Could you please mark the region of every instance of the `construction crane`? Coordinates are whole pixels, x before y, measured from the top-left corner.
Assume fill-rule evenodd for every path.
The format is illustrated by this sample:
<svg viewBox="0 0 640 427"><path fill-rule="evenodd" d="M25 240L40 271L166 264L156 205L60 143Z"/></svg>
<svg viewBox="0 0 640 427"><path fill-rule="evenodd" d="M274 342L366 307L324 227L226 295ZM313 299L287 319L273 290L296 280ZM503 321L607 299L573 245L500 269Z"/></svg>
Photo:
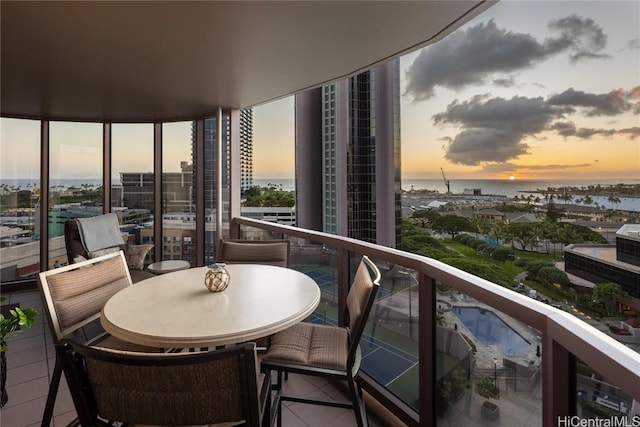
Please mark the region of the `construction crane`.
<svg viewBox="0 0 640 427"><path fill-rule="evenodd" d="M441 168L442 176L445 184L447 188L447 194L451 194L450 187L450 181L446 179L444 171L442 167Z"/></svg>

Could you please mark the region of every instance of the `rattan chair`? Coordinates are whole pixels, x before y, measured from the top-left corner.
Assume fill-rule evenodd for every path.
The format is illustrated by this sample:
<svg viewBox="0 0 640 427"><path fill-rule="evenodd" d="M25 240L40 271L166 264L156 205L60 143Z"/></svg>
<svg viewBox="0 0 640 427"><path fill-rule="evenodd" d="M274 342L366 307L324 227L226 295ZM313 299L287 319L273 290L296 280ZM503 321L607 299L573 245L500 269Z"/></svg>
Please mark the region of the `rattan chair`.
<svg viewBox="0 0 640 427"><path fill-rule="evenodd" d="M81 426L109 425L113 423L172 426L224 424L233 425L260 426L263 418L269 421L268 411L270 407L270 381L265 380L266 376L258 376L254 344L237 345L212 352L147 354L116 351L83 345L71 340L64 339L57 345L56 350L64 363L64 370Z"/></svg>
<svg viewBox="0 0 640 427"><path fill-rule="evenodd" d="M348 295L345 310L346 327L337 327L307 323L299 323L284 331L274 334L271 340L271 345L261 363L261 368L266 371L277 371L277 381L274 387L276 391L273 401L272 417L277 417L279 427L282 421L281 412L282 401L290 401L354 409L358 426L368 425L367 416L358 375L361 361L360 339L379 287L380 273L377 267L364 255L357 269L350 291ZM288 372L323 377L330 379L346 380L349 389L350 401L333 401L286 395L282 391L282 374Z"/></svg>
<svg viewBox="0 0 640 427"><path fill-rule="evenodd" d="M261 240L221 239L218 244L216 255L217 260L228 264L249 263L271 265L283 267L289 267L290 261L290 241L285 239Z"/></svg>
<svg viewBox="0 0 640 427"><path fill-rule="evenodd" d="M55 269L42 272L38 274L38 285L45 309L54 343L58 343L61 339L71 337L110 348L132 351L152 352L161 350L125 342L105 333L96 321L100 316L102 308L108 299L117 292L132 284L124 253L120 251L106 255ZM56 357L55 364L41 426L49 426L52 416L62 371L61 361ZM87 334L87 329L92 329L94 333Z"/></svg>

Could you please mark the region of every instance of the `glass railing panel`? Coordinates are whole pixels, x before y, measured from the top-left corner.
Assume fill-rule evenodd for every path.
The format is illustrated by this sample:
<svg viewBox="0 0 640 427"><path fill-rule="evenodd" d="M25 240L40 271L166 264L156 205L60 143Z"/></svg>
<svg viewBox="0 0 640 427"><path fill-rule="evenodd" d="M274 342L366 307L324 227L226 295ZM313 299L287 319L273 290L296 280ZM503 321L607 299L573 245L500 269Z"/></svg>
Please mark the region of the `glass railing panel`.
<svg viewBox="0 0 640 427"><path fill-rule="evenodd" d="M635 402L633 398L618 387L605 376L601 374L602 369L597 370L578 359L576 365L576 418L570 421L577 425L609 425L633 426L640 425L640 402Z"/></svg>
<svg viewBox="0 0 640 427"><path fill-rule="evenodd" d="M103 152L103 128L101 124L95 123L61 122L51 122L49 126L50 132L49 179L49 210L48 214L49 232L49 269L68 263L64 240L64 223L69 219L97 216L103 214L103 184L102 180Z"/></svg>
<svg viewBox="0 0 640 427"><path fill-rule="evenodd" d="M269 231L254 227L242 225L240 228L240 232L239 239L256 240L265 240L281 238L280 235L276 236L276 234ZM292 238L289 236L284 236L284 238Z"/></svg>
<svg viewBox="0 0 640 427"><path fill-rule="evenodd" d="M497 420L503 425L512 425L537 427L542 425L542 401L541 397L542 365L541 332L484 303L443 284L438 284L436 292L436 336L437 346L436 369L436 410L438 426L465 426L482 425Z"/></svg>
<svg viewBox="0 0 640 427"><path fill-rule="evenodd" d="M306 321L320 324L333 325L338 325L339 314L338 301L338 275L336 255L336 249L331 247L316 243L303 239L287 236L283 237L290 240L290 258L291 268L295 269L304 273L316 281L321 291L321 300L316 310Z"/></svg>
<svg viewBox="0 0 640 427"><path fill-rule="evenodd" d="M419 306L417 273L413 270L383 261L372 259L380 271L381 275L380 286L360 343L362 354L362 370L406 403L418 410L419 398L419 315L418 310ZM357 268L361 256L357 255L352 258L351 264L353 269Z"/></svg>
<svg viewBox="0 0 640 427"><path fill-rule="evenodd" d="M40 121L2 118L0 122L0 225L3 230L0 242L0 284L32 278L40 271L40 252L39 243L40 235L39 210L41 189L40 176Z"/></svg>

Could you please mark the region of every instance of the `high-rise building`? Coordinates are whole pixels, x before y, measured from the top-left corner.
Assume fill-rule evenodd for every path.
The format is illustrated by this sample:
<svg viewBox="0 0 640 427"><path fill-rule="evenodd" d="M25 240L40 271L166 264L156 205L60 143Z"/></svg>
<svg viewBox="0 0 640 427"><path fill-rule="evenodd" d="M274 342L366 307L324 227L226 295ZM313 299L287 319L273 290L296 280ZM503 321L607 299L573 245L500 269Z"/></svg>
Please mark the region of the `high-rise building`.
<svg viewBox="0 0 640 427"><path fill-rule="evenodd" d="M253 126L252 113L252 109L244 109L240 111L240 159L241 191L244 191L253 185L253 147L252 130ZM216 146L217 118L214 117L204 120L204 153L205 157L204 161L205 173L205 206L213 208L215 200L215 192L206 190L215 188L216 172ZM230 118L228 112L223 112L222 117L222 123L223 157L228 159L228 153L230 126ZM224 161L222 174L223 184L224 187L228 186L229 179L228 172L228 161ZM192 125L192 141L195 145L195 121ZM192 158L195 151L192 147Z"/></svg>
<svg viewBox="0 0 640 427"><path fill-rule="evenodd" d="M241 184L241 190L244 191L253 185L253 130L252 109L244 109L240 111L240 162Z"/></svg>
<svg viewBox="0 0 640 427"><path fill-rule="evenodd" d="M393 247L399 243L401 238L400 97L399 61L395 60L345 80L305 92L296 96L296 200L298 226L333 233Z"/></svg>

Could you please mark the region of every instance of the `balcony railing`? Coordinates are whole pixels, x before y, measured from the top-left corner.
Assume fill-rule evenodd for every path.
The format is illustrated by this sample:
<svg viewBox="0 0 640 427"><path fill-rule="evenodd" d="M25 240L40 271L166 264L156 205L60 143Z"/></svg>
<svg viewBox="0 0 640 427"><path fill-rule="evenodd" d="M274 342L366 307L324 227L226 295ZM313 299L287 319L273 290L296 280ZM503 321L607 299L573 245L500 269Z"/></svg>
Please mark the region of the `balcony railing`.
<svg viewBox="0 0 640 427"><path fill-rule="evenodd" d="M555 426L572 416L631 416L640 400L640 356L634 351L571 314L430 258L344 237L256 220L240 217L231 221L230 236L257 239L284 237L292 239L292 266L311 274L321 286L323 297L314 322L344 322L341 317L355 260L364 254L375 260L383 272L383 283L362 342L363 352L362 377L365 390L408 425L468 425L478 423L484 411L481 398L472 385L487 377L500 390L501 398L492 402L502 409L499 415L506 424Z"/></svg>

